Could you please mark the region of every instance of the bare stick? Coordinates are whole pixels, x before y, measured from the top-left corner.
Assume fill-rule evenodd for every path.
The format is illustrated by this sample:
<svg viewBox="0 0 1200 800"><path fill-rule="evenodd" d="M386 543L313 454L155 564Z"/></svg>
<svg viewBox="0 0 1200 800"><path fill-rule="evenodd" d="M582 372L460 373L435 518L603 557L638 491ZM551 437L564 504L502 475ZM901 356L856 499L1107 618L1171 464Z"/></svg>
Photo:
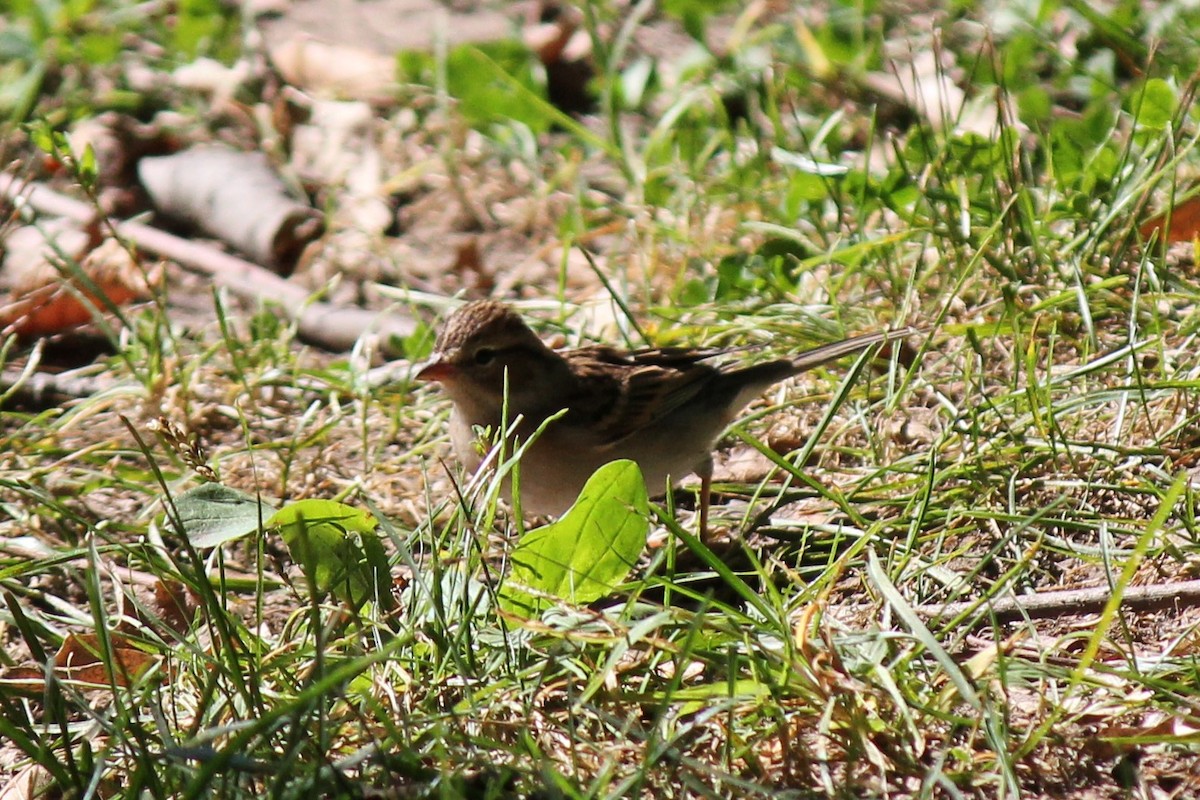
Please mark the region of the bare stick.
<svg viewBox="0 0 1200 800"><path fill-rule="evenodd" d="M1055 591L995 599L989 602L968 601L917 606L915 610L925 617L953 618L972 609L986 610L985 619L993 617L1000 622L1014 621L1026 618L1046 618L1100 613L1112 595L1111 588L1103 587ZM1122 600L1121 607L1133 611L1148 611L1200 605L1200 580L1126 587Z"/></svg>
<svg viewBox="0 0 1200 800"><path fill-rule="evenodd" d="M205 244L186 240L137 221L115 221L114 226L117 233L140 248L176 262L188 270L208 275L216 283L243 297L279 306L288 318L296 322L300 338L335 352L348 351L364 333L374 331L384 339L408 336L415 330L416 322L404 314L376 312L311 300L307 290L253 263L226 253ZM88 204L61 194L39 184L26 183L9 174L0 174L0 193L19 205L27 205L40 213L70 218L86 225L96 217L96 210Z"/></svg>
<svg viewBox="0 0 1200 800"><path fill-rule="evenodd" d="M12 398L37 408L51 407L72 400L92 396L115 386L113 379L95 375L32 372L23 370L3 370L0 374L0 402Z"/></svg>

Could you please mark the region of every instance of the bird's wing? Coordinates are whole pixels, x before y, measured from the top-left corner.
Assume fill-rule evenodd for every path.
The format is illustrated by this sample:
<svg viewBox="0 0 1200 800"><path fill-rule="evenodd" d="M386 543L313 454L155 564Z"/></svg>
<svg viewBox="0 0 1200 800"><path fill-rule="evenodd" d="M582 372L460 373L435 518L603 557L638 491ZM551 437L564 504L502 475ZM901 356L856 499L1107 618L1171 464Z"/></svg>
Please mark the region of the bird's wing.
<svg viewBox="0 0 1200 800"><path fill-rule="evenodd" d="M674 348L627 352L607 347L589 347L567 353L578 379L577 394L570 406L581 424L587 424L596 432L598 444L603 447L612 446L629 437L639 434L697 396L718 373L716 369L700 362L724 351L704 351Z"/></svg>

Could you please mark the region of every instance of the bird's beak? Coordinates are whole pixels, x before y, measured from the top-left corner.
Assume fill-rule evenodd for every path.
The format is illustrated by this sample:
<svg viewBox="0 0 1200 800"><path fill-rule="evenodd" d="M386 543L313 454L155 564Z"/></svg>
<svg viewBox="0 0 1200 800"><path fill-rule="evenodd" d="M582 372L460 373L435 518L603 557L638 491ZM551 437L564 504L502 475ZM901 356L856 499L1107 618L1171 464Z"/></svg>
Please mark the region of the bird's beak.
<svg viewBox="0 0 1200 800"><path fill-rule="evenodd" d="M456 368L439 353L435 353L433 357L419 368L415 376L415 380L426 381L444 381L455 376Z"/></svg>

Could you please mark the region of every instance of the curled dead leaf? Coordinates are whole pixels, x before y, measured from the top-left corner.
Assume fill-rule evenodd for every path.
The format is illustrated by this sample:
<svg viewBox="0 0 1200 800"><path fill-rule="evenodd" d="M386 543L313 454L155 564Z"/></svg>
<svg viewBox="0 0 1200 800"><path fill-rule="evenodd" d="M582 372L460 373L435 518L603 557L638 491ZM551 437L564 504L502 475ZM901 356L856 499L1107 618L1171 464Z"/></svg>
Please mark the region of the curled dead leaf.
<svg viewBox="0 0 1200 800"><path fill-rule="evenodd" d="M197 606L196 600L184 584L176 581L167 582L159 578L154 585L154 604L162 620L178 633L184 633L190 628Z"/></svg>
<svg viewBox="0 0 1200 800"><path fill-rule="evenodd" d="M103 660L99 637L95 634L69 634L56 654L54 660L56 671L64 678L99 684L115 683L120 686L129 686L158 661L155 656L130 646L124 637L114 634L109 637L111 664Z"/></svg>
<svg viewBox="0 0 1200 800"><path fill-rule="evenodd" d="M589 87L595 73L592 56L592 38L583 26L583 14L576 7L553 0L544 0L530 8L522 38L525 44L537 55L545 70L548 97L553 105L568 113L578 114L587 113L595 107L596 97Z"/></svg>
<svg viewBox="0 0 1200 800"><path fill-rule="evenodd" d="M1143 239L1149 239L1153 234L1158 233L1160 240L1169 243L1190 242L1200 236L1200 194L1177 203L1170 211L1158 215L1143 223L1138 229Z"/></svg>
<svg viewBox="0 0 1200 800"><path fill-rule="evenodd" d="M143 271L123 244L111 238L101 241L98 246L87 249L87 235L79 230L51 240L45 237L43 228L24 228L20 237L9 237L9 257L5 261L4 273L10 290L7 300L0 308L0 329L27 337L51 335L92 321L97 310L102 312L109 306L119 306L150 296L151 285L159 280L161 270ZM19 238L23 249L19 255L13 255L13 238ZM64 247L64 239L72 243Z"/></svg>
<svg viewBox="0 0 1200 800"><path fill-rule="evenodd" d="M34 798L51 797L50 790L53 784L53 777L46 768L36 763L31 763L7 779L0 789L0 800L30 800Z"/></svg>
<svg viewBox="0 0 1200 800"><path fill-rule="evenodd" d="M294 199L262 153L246 153L219 146L200 146L168 156L145 158L138 165L139 178L156 208L166 215L189 224L227 243L260 263L289 267L306 245L323 232L322 216L307 204Z"/></svg>
<svg viewBox="0 0 1200 800"><path fill-rule="evenodd" d="M332 96L345 99L366 100L377 104L392 101L396 92L395 65L393 59L367 50L329 43L306 34L299 34L270 49L270 57L276 68L288 83L319 95Z"/></svg>
<svg viewBox="0 0 1200 800"><path fill-rule="evenodd" d="M54 658L53 667L56 678L101 686L112 684L119 686L130 686L160 660L156 656L131 646L126 639L118 634L109 634L109 659L107 663L102 656L103 650L98 636L93 633L78 634L70 633L64 640ZM41 669L32 667L15 667L5 671L0 683L12 690L33 694L45 692L45 675Z"/></svg>

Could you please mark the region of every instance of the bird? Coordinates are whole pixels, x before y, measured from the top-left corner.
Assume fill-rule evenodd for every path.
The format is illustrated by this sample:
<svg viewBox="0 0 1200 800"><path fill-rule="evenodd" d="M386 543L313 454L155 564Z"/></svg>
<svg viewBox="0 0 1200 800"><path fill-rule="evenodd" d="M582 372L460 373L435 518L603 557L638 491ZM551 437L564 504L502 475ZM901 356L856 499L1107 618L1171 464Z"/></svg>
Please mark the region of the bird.
<svg viewBox="0 0 1200 800"><path fill-rule="evenodd" d="M560 516L574 503L587 479L602 465L621 458L637 462L651 496L663 495L671 485L693 473L700 477L699 530L706 533L713 467L712 453L720 436L741 410L775 383L838 358L919 332L909 327L861 335L820 346L790 356L750 365L710 363L730 350L673 347L626 350L601 344L556 352L541 340L511 306L495 300L478 300L464 304L448 316L436 337L433 353L415 374L417 380L438 383L453 405L449 425L453 452L466 469L474 473L485 459L477 440L480 429L496 434L504 420L515 425L515 440L525 442L550 418L558 415L526 450L520 460L519 508L538 516Z"/></svg>

